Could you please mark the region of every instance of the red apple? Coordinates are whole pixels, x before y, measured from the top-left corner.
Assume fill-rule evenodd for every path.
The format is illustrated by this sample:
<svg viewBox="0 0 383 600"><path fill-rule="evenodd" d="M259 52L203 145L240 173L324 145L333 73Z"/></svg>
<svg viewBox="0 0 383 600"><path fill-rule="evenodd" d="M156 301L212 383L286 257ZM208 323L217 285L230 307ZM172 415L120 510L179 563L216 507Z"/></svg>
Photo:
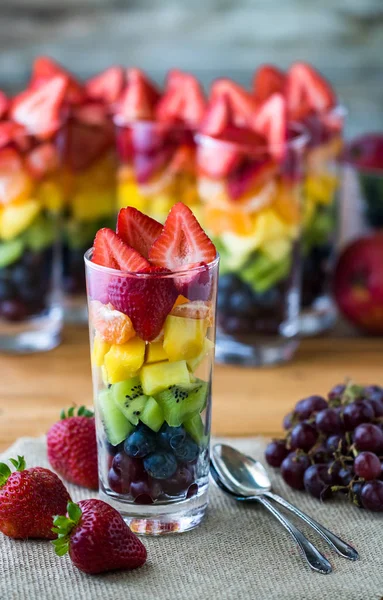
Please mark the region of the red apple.
<svg viewBox="0 0 383 600"><path fill-rule="evenodd" d="M335 297L339 307L344 316L362 330L371 334L383 335L383 231L370 236L361 238L350 245L342 252L336 267L334 289Z"/></svg>

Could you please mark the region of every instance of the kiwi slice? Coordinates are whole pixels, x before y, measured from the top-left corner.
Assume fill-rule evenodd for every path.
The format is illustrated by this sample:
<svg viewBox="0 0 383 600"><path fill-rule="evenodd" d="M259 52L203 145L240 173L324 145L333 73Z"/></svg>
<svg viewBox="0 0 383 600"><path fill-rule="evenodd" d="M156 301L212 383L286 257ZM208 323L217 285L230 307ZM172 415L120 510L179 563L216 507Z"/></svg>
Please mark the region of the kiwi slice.
<svg viewBox="0 0 383 600"><path fill-rule="evenodd" d="M162 410L159 405L153 397L147 397L145 404L140 415L140 421L146 425L155 432L158 432L164 422L164 416Z"/></svg>
<svg viewBox="0 0 383 600"><path fill-rule="evenodd" d="M173 385L159 393L155 398L163 411L164 417L169 426L176 427L180 426L186 420L202 411L206 404L208 389L207 383L201 380L197 379L196 383L192 383L181 386Z"/></svg>
<svg viewBox="0 0 383 600"><path fill-rule="evenodd" d="M34 251L39 251L53 244L56 236L55 224L52 219L49 219L43 216L39 216L26 231L24 234L24 239L27 246Z"/></svg>
<svg viewBox="0 0 383 600"><path fill-rule="evenodd" d="M99 393L98 400L98 404L102 420L108 441L114 446L115 446L122 442L131 433L134 428L127 418L124 416L115 403L112 395L109 390L104 390Z"/></svg>
<svg viewBox="0 0 383 600"><path fill-rule="evenodd" d="M199 446L207 446L208 437L205 433L205 427L200 414L195 414L195 415L187 419L183 422L183 426L186 431Z"/></svg>
<svg viewBox="0 0 383 600"><path fill-rule="evenodd" d="M147 396L143 395L143 393L140 381L138 377L133 377L133 378L117 383L112 386L112 393L115 404L122 413L133 425L137 425L143 408L147 399Z"/></svg>
<svg viewBox="0 0 383 600"><path fill-rule="evenodd" d="M0 268L6 267L17 261L21 256L23 252L24 246L23 242L20 238L0 243Z"/></svg>

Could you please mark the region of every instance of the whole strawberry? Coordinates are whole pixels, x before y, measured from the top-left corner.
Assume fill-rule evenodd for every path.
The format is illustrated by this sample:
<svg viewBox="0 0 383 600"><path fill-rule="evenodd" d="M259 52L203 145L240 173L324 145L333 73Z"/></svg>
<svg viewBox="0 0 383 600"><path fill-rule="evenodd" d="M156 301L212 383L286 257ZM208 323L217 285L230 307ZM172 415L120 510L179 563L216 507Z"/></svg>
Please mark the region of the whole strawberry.
<svg viewBox="0 0 383 600"><path fill-rule="evenodd" d="M93 574L113 570L128 570L141 566L145 563L147 556L146 548L125 522L119 512L108 504L98 499L82 500L77 504L69 502L67 508L67 516L55 516L53 530L59 537L52 542L55 547L56 554L62 556L68 551L73 564L79 569L86 573Z"/></svg>
<svg viewBox="0 0 383 600"><path fill-rule="evenodd" d="M40 467L26 468L24 457L18 456L17 460L9 459L16 469L13 474L7 464L0 462L0 531L11 538L35 538L52 539L56 536L52 531L52 518L57 514L62 512L70 501L70 497L65 487L57 475L48 469Z"/></svg>
<svg viewBox="0 0 383 600"><path fill-rule="evenodd" d="M92 489L98 489L97 447L95 425L95 420L92 412L81 406L78 410L76 416L74 407L69 409L67 414L63 410L60 416L60 420L51 427L47 435L47 444L48 458L52 467L66 480L81 486Z"/></svg>

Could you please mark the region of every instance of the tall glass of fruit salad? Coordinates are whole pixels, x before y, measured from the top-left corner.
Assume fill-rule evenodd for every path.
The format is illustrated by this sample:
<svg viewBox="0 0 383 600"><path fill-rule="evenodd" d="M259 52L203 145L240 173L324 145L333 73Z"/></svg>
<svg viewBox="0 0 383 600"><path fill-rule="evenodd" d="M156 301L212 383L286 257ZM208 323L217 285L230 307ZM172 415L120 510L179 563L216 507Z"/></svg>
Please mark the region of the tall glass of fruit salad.
<svg viewBox="0 0 383 600"><path fill-rule="evenodd" d="M195 148L193 133L199 125L205 112L206 102L200 85L192 75L176 70L169 71L164 92L160 92L141 70L131 68L127 73L127 86L117 107L115 119L116 127L117 146L120 163L117 179L118 205L122 207L129 204L159 220L164 222L170 209L176 202L181 201L190 207L198 215L199 200L196 187Z"/></svg>
<svg viewBox="0 0 383 600"><path fill-rule="evenodd" d="M285 100L281 93L275 93L258 106L250 93L231 81L223 79L215 82L212 87L209 107L197 139L198 188L202 203L201 214L202 223L219 251L221 260L218 303L217 346L216 356L219 361L253 365L273 364L290 359L298 345L297 337L299 324L300 274L301 265L299 244L301 221L301 195L303 158L307 135L301 125L287 125Z"/></svg>
<svg viewBox="0 0 383 600"><path fill-rule="evenodd" d="M100 496L119 510L134 531L154 535L185 531L199 525L207 506L211 404L211 384L215 339L215 313L218 264L216 249L188 207L182 203L176 203L163 225L132 207L123 208L119 213L116 232L105 227L97 233L93 248L85 254L88 297L91 352L99 458Z"/></svg>
<svg viewBox="0 0 383 600"><path fill-rule="evenodd" d="M68 82L65 76L57 75L35 87L31 87L8 102L4 95L0 97L0 122L0 350L12 352L29 352L49 350L59 344L62 319L60 288L60 269L57 243L58 239L58 216L61 204L61 190L59 180L59 154L57 149L63 123L62 110Z"/></svg>
<svg viewBox="0 0 383 600"><path fill-rule="evenodd" d="M303 195L304 200L302 249L303 257L302 308L300 323L300 330L303 335L317 334L330 328L335 324L336 312L331 293L333 269L337 243L339 222L338 213L338 196L340 177L340 162L343 146L343 129L346 112L338 103L335 93L325 79L308 64L297 62L290 67L286 77L286 99L289 119L301 122L309 130L310 138L306 155L306 171Z"/></svg>

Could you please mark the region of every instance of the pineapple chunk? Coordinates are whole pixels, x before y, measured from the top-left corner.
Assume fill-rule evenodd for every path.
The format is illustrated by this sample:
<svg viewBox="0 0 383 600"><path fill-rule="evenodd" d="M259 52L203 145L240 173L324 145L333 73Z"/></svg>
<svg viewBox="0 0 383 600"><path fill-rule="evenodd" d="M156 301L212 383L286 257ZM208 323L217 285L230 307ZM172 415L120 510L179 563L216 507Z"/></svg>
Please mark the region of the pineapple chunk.
<svg viewBox="0 0 383 600"><path fill-rule="evenodd" d="M199 319L187 318L170 315L167 316L164 328L164 340L163 347L170 361L188 360L199 355L202 350L208 324L206 319Z"/></svg>
<svg viewBox="0 0 383 600"><path fill-rule="evenodd" d="M104 362L107 374L108 382L112 384L128 379L136 375L144 362L145 348L145 342L139 338L135 337L124 344L118 345L112 345L110 349L105 355Z"/></svg>
<svg viewBox="0 0 383 600"><path fill-rule="evenodd" d="M145 362L148 364L167 360L168 357L163 347L162 342L152 342L147 345L147 351L146 358Z"/></svg>
<svg viewBox="0 0 383 600"><path fill-rule="evenodd" d="M93 348L91 355L91 361L93 366L101 367L104 362L104 358L107 352L109 352L111 345L101 339L103 338L96 334L94 338Z"/></svg>
<svg viewBox="0 0 383 600"><path fill-rule="evenodd" d="M40 203L35 199L30 199L18 204L9 204L5 206L0 214L0 238L7 240L13 239L27 228L37 216L40 211L41 207Z"/></svg>
<svg viewBox="0 0 383 600"><path fill-rule="evenodd" d="M155 363L143 366L140 373L140 379L144 394L151 396L156 394L172 385L185 385L190 384L190 375L187 366L186 361L180 361L178 362L165 362Z"/></svg>
<svg viewBox="0 0 383 600"><path fill-rule="evenodd" d="M95 188L90 185L88 189L78 191L72 198L72 210L74 219L79 221L90 222L109 215L113 212L114 194L114 190L106 188Z"/></svg>
<svg viewBox="0 0 383 600"><path fill-rule="evenodd" d="M131 206L139 210L144 211L146 210L146 199L140 193L137 185L134 180L130 179L131 180L119 181L117 189L117 200L118 208L123 208L127 206Z"/></svg>
<svg viewBox="0 0 383 600"><path fill-rule="evenodd" d="M101 368L101 378L102 382L106 388L109 385L107 373L105 366L106 365L102 365Z"/></svg>
<svg viewBox="0 0 383 600"><path fill-rule="evenodd" d="M42 182L41 182L37 190L37 198L47 210L53 213L57 213L63 208L64 204L64 200L62 191L57 181L51 180L47 180Z"/></svg>
<svg viewBox="0 0 383 600"><path fill-rule="evenodd" d="M209 339L205 337L203 347L200 353L195 357L186 361L189 369L193 373L202 362L206 355L207 355L214 350L214 343Z"/></svg>

